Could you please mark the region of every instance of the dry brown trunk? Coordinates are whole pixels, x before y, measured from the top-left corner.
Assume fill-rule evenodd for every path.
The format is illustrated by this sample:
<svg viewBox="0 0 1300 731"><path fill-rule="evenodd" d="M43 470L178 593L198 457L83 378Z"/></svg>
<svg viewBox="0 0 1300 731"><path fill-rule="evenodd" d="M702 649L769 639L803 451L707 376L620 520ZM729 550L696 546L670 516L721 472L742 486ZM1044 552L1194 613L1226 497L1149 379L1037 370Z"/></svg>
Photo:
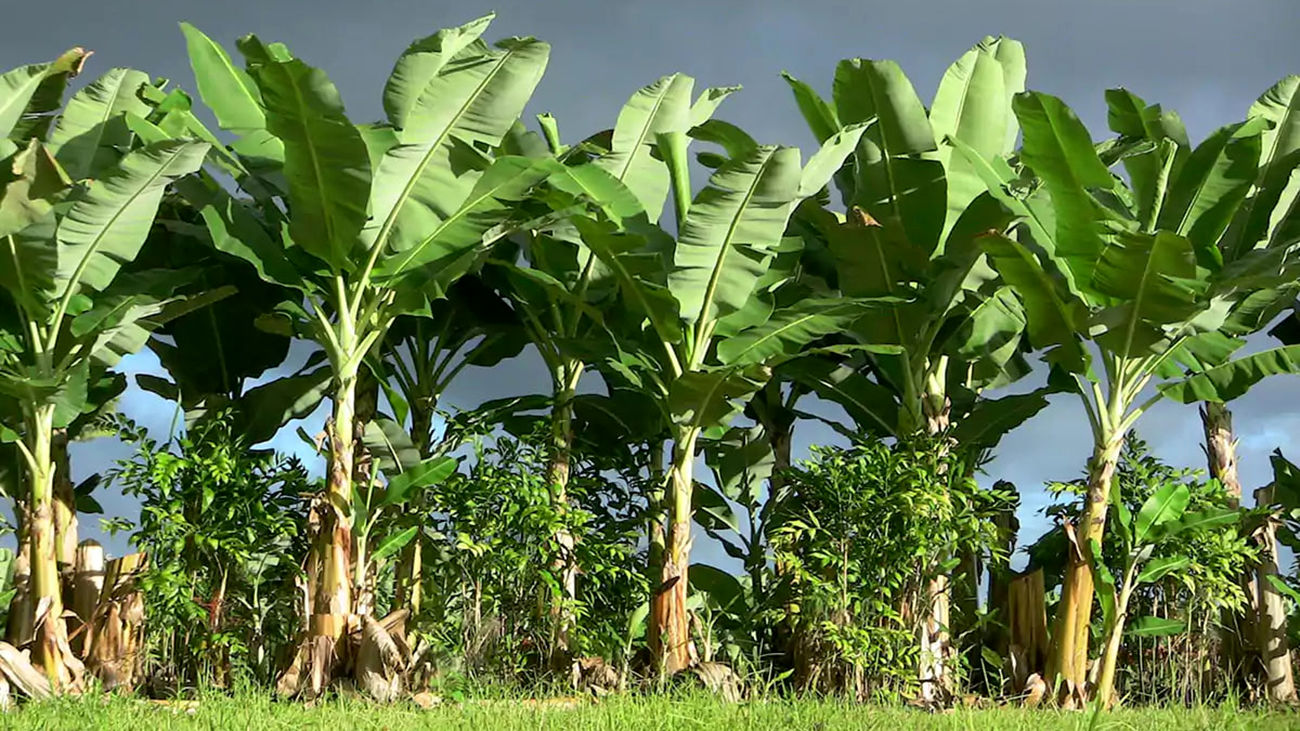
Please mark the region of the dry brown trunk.
<svg viewBox="0 0 1300 731"><path fill-rule="evenodd" d="M1010 679L1014 693L1024 690L1030 676L1044 673L1049 653L1043 571L1040 569L1014 577L1007 585L1007 610L1008 644L1005 656L1011 664Z"/></svg>
<svg viewBox="0 0 1300 731"><path fill-rule="evenodd" d="M1258 646L1266 674L1266 696L1269 701L1279 703L1295 703L1297 698L1287 634L1287 615L1283 598L1269 577L1278 577L1276 522L1271 518L1265 525L1262 535L1262 551L1260 561L1256 569L1256 588L1259 597ZM1273 487L1269 485L1255 491L1256 505L1270 505L1273 500Z"/></svg>
<svg viewBox="0 0 1300 731"><path fill-rule="evenodd" d="M1013 575L1008 565L990 566L989 575L988 600L990 613L994 615L997 622L991 646L1000 655L1004 657L1008 655L1010 640L1008 625L1010 612L1010 583L1013 579ZM1019 525L1015 506L1011 506L995 518L1000 543L1004 553L1009 558L1015 550Z"/></svg>
<svg viewBox="0 0 1300 731"><path fill-rule="evenodd" d="M141 667L144 613L143 597L137 586L137 578L146 566L146 556L137 552L108 562L103 580L103 587L93 619L93 634L88 653L87 666L103 683L106 689L122 688L128 690L134 687L139 677Z"/></svg>
<svg viewBox="0 0 1300 731"><path fill-rule="evenodd" d="M92 539L79 544L76 555L71 608L76 616L76 620L70 620L71 646L76 654L84 656L89 648L93 646L94 628L94 614L102 594L105 581L105 557L103 547Z"/></svg>
<svg viewBox="0 0 1300 731"><path fill-rule="evenodd" d="M1123 443L1121 435L1096 448L1090 462L1081 528L1071 523L1065 524L1071 540L1063 582L1062 596L1055 619L1052 650L1048 665L1049 683L1058 676L1067 682L1065 690L1074 697L1085 688L1088 666L1088 643L1094 591L1091 540L1101 542L1104 535L1110 488Z"/></svg>
<svg viewBox="0 0 1300 731"><path fill-rule="evenodd" d="M339 642L357 621L353 603L351 565L353 544L350 508L354 472L356 375L343 374L339 378L334 396L333 414L328 426L329 440L328 491L314 502L309 522L312 544L308 559L305 609L309 613L306 636L290 666L277 684L278 692L288 695L305 694L312 697L319 695L330 682L345 646Z"/></svg>
<svg viewBox="0 0 1300 731"><path fill-rule="evenodd" d="M687 429L679 432L674 444L674 456L669 478L671 512L660 582L652 598L651 625L653 630L651 646L656 665L662 673L673 674L689 667L696 659L696 651L690 635L690 619L687 607L691 537L691 503L693 487L693 468L698 430Z"/></svg>

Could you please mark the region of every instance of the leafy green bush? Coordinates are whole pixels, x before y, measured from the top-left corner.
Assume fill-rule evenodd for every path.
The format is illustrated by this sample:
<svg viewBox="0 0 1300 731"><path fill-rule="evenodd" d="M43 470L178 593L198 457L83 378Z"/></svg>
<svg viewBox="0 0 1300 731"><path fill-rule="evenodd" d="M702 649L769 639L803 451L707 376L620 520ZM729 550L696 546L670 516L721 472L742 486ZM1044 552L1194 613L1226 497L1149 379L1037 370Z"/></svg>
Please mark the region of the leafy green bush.
<svg viewBox="0 0 1300 731"><path fill-rule="evenodd" d="M983 490L963 471L961 460L933 440L889 444L880 441L866 442L847 449L813 447L813 458L791 472L792 498L777 515L773 541L790 595L796 644L795 657L796 675L806 687L852 692L859 697L898 695L916 684L919 663L918 624L924 613L927 582L956 563L950 558L964 551L995 551L996 530L991 519L1011 498L1003 492Z"/></svg>
<svg viewBox="0 0 1300 731"><path fill-rule="evenodd" d="M243 674L260 683L272 680L279 656L298 629L295 580L301 573L296 559L306 553L306 498L317 488L297 459L266 450L253 450L232 430L230 414L219 414L196 423L192 431L161 445L125 418L119 423L124 439L135 446L134 456L120 462L111 477L125 494L141 500L140 517L130 543L149 555L149 565L141 580L147 609L146 644L152 665L175 674L175 681L191 686L208 682L229 685L233 674Z"/></svg>

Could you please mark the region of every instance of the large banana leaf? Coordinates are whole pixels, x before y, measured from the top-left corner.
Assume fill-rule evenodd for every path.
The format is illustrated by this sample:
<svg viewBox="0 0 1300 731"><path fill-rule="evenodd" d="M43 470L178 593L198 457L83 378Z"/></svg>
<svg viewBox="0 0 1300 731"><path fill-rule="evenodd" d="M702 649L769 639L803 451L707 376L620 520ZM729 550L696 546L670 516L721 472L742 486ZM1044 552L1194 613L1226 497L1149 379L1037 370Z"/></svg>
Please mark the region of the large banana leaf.
<svg viewBox="0 0 1300 731"><path fill-rule="evenodd" d="M296 59L278 60L273 52L254 39L248 39L241 47L249 57L251 73L261 91L267 118L267 129L284 143L284 173L288 182L292 214L288 232L296 244L329 265L334 272L350 270L354 265L351 255L358 235L366 222L371 175L369 159L360 131L347 119L339 93L325 73Z"/></svg>
<svg viewBox="0 0 1300 731"><path fill-rule="evenodd" d="M775 364L798 353L805 345L821 337L851 329L853 323L868 314L874 303L839 298L812 298L801 300L792 306L778 310L770 319L758 326L746 329L738 334L720 341L717 347L719 361L730 366L744 366L762 363Z"/></svg>
<svg viewBox="0 0 1300 731"><path fill-rule="evenodd" d="M69 78L77 73L88 54L82 48L72 48L51 63L27 65L0 75L0 138L6 137L18 143L31 138L44 139L53 118L53 112L61 106L63 93Z"/></svg>
<svg viewBox="0 0 1300 731"><path fill-rule="evenodd" d="M1254 181L1260 157L1260 133L1265 123L1260 117L1251 121L1220 128L1197 147L1187 159L1176 179L1172 181L1157 224L1159 228L1190 238L1200 251L1212 252L1217 259L1219 240Z"/></svg>
<svg viewBox="0 0 1300 731"><path fill-rule="evenodd" d="M230 56L222 47L189 23L182 22L180 26L185 37L190 61L199 94L216 118L220 127L242 136L266 129L267 120L258 86L245 70L236 67Z"/></svg>
<svg viewBox="0 0 1300 731"><path fill-rule="evenodd" d="M491 48L478 39L491 17L417 41L399 59L385 91L384 105L396 133L396 145L386 150L376 167L370 206L372 218L361 233L365 247L400 252L427 244L431 232L461 210L490 161L479 149L497 147L522 112L548 63L549 45L533 39L509 39Z"/></svg>
<svg viewBox="0 0 1300 731"><path fill-rule="evenodd" d="M943 164L938 158L938 147L924 106L900 68L894 62L854 59L841 62L836 69L833 94L839 121L846 125L876 120L862 137L855 158L855 189L851 203L860 206L885 225L903 230L912 243L931 251L938 247L943 229L947 195Z"/></svg>
<svg viewBox="0 0 1300 731"><path fill-rule="evenodd" d="M1025 245L1001 235L991 235L980 238L992 264L1024 302L1030 343L1038 348L1052 348L1048 358L1073 372L1082 372L1087 368L1088 355L1079 341L1086 314L1083 304L1070 293L1064 282L1057 280Z"/></svg>
<svg viewBox="0 0 1300 731"><path fill-rule="evenodd" d="M1160 188L1162 178L1166 181L1177 176L1191 149L1187 134L1181 120L1175 112L1166 112L1158 105L1148 105L1140 97L1125 89L1109 89L1105 96L1108 107L1108 121L1110 128L1125 139L1150 140L1150 148L1139 153L1126 155L1123 160L1138 207L1138 218L1142 221L1150 220L1158 197L1165 194Z"/></svg>
<svg viewBox="0 0 1300 731"><path fill-rule="evenodd" d="M944 140L958 138L985 159L1008 154L1018 131L1018 125L1011 108L1012 97L1023 90L1025 63L1023 48L1019 42L1001 37L987 37L951 65L944 74L929 111L929 120L939 146L937 157L944 166L947 185L947 213L943 235L944 239L971 202L986 190L983 180L967 157L954 154L954 148Z"/></svg>
<svg viewBox="0 0 1300 731"><path fill-rule="evenodd" d="M148 75L138 70L115 68L73 95L51 132L49 144L59 162L74 180L98 177L103 171L117 162L122 150L130 146L133 136L124 116L126 112L147 115L150 109L140 96L140 88L150 83Z"/></svg>
<svg viewBox="0 0 1300 731"><path fill-rule="evenodd" d="M801 172L799 150L792 148L764 146L753 149L746 157L730 159L710 177L709 184L693 200L679 235L668 285L680 305L681 316L688 323L718 319L739 310L744 306L781 239L799 189Z"/></svg>
<svg viewBox="0 0 1300 731"><path fill-rule="evenodd" d="M857 425L859 432L884 436L898 436L900 410L893 392L874 382L857 370L824 357L808 356L787 362L779 368L782 375L805 386L822 398L840 405Z"/></svg>
<svg viewBox="0 0 1300 731"><path fill-rule="evenodd" d="M1165 396L1182 403L1192 403L1200 401L1228 402L1244 394L1254 385L1268 376L1300 373L1300 346L1286 346L1241 357L1194 374L1184 380L1161 385L1160 390Z"/></svg>
<svg viewBox="0 0 1300 731"><path fill-rule="evenodd" d="M1096 204L1087 189L1111 189L1116 181L1099 158L1087 129L1074 113L1058 98L1038 92L1025 92L1016 96L1013 106L1023 131L1024 140L1020 159L1046 183L1055 213L1054 250L1049 253L1063 262L1076 286L1087 289L1104 247Z"/></svg>
<svg viewBox="0 0 1300 731"><path fill-rule="evenodd" d="M168 141L147 146L126 154L118 164L76 196L66 214L61 217L57 232L57 269L55 273L55 295L64 301L84 289L103 290L112 282L123 264L134 259L147 237L164 190L170 182L199 168L208 149L205 143Z"/></svg>
<svg viewBox="0 0 1300 731"><path fill-rule="evenodd" d="M396 277L433 262L453 258L483 243L486 232L506 219L515 210L512 205L522 201L533 188L554 172L557 165L551 158L503 157L494 161L458 209L427 231L417 243L382 260L376 270L379 278Z"/></svg>
<svg viewBox="0 0 1300 731"><path fill-rule="evenodd" d="M1300 181L1295 172L1300 163L1300 76L1290 74L1267 91L1250 107L1249 116L1266 120L1271 124L1261 134L1260 166L1255 190L1243 203L1224 247L1230 255L1236 255L1264 243L1271 246L1285 243L1290 239L1278 236L1279 222L1300 220Z"/></svg>
<svg viewBox="0 0 1300 731"><path fill-rule="evenodd" d="M657 221L666 201L669 185L668 171L660 160L655 158L659 134L684 132L691 127L691 96L694 82L689 76L674 74L663 78L635 93L621 111L615 125L610 151L599 158L596 164L605 169L632 191L652 222Z"/></svg>

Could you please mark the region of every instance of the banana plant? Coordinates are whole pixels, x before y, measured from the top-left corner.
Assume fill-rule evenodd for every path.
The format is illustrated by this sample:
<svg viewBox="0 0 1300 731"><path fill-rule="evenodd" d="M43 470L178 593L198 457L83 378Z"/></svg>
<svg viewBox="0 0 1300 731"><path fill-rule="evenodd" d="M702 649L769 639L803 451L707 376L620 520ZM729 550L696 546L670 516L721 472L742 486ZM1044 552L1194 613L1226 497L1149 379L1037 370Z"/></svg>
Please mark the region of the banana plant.
<svg viewBox="0 0 1300 731"><path fill-rule="evenodd" d="M319 694L338 665L338 639L359 625L348 569L354 546L351 523L356 442L356 390L360 370L398 315L425 313L428 298L441 296L451 282L471 267L490 241L507 233L518 202L552 170L547 160L493 154L522 111L546 67L550 46L533 38L511 38L491 46L482 40L492 15L415 41L398 59L382 93L385 122L357 126L347 118L339 93L325 73L292 56L284 45L246 36L237 43L247 62L241 70L223 48L192 26L183 25L198 92L222 128L237 139L209 156L210 169L183 193L202 215L215 248L251 262L262 278L296 292L280 305L279 328L320 346L329 364L331 406L327 491L318 504L319 529L313 539L311 565L320 568L309 580L307 636L283 692ZM185 97L176 97L159 123L136 119L137 126L157 136L212 137L189 108ZM230 175L244 195L231 195L215 175Z"/></svg>
<svg viewBox="0 0 1300 731"><path fill-rule="evenodd" d="M78 71L86 54L77 49L52 64L28 66L0 76L0 137L4 139L3 192L0 202L0 242L5 263L0 269L0 399L10 402L0 412L21 414L19 421L5 426L4 439L15 444L28 475L20 500L31 572L25 624L37 630L32 656L56 690L78 686L81 670L67 643L57 559L54 494L58 475L56 435L94 407L91 396L108 367L144 346L151 329L203 303L206 297L173 297L177 286L196 273L164 269L130 269L148 236L165 189L173 181L196 170L208 149L206 142L164 141L140 145L128 126L126 114L147 108L139 96L150 78L138 70L114 69L76 93L53 122L68 77Z"/></svg>
<svg viewBox="0 0 1300 731"><path fill-rule="evenodd" d="M569 502L567 493L579 386L593 351L592 340L602 340L603 309L613 305L619 289L611 271L585 246L572 223L533 232L523 243L517 257L492 260L502 293L511 300L529 338L546 365L551 381L550 454L547 479L554 504L563 511ZM707 88L693 101L694 80L684 75L672 73L637 91L621 110L613 129L571 146L562 144L554 118L540 117L546 139L516 134L511 141L521 151L535 156L554 155L566 166L548 182L559 200L554 204L585 195L587 186L609 179L625 187L624 197L610 207L618 217L638 217L654 224L663 211L669 190L669 167L653 153L657 134L680 133L705 122L735 87ZM574 616L566 607L576 599L578 567L573 559L575 537L564 532L555 537L560 550L556 568L561 590L551 611L555 619L555 652L567 653Z"/></svg>
<svg viewBox="0 0 1300 731"><path fill-rule="evenodd" d="M1190 490L1186 484L1171 481L1145 500L1135 517L1113 491L1111 498L1115 530L1121 542L1121 560L1119 580L1102 559L1101 544L1091 540L1092 555L1100 589L1097 596L1103 611L1104 647L1101 659L1092 670L1097 702L1105 708L1113 704L1118 657L1124 635L1159 636L1182 633L1186 623L1177 620L1152 616L1140 617L1129 624L1128 609L1130 600L1139 586L1152 584L1189 566L1191 561L1188 556L1170 552L1166 547L1176 535L1190 536L1198 532L1233 525L1241 520L1241 513L1235 509L1215 508L1189 513Z"/></svg>
<svg viewBox="0 0 1300 731"><path fill-rule="evenodd" d="M1273 251L1278 255L1300 237L1300 189L1295 182L1295 171L1300 161L1300 77L1291 76L1277 83L1257 99L1246 116L1252 120L1266 120L1268 126L1261 133L1257 172L1240 205L1231 212L1231 222L1216 241L1220 255L1227 266L1257 251ZM1268 371L1270 362L1285 361L1300 352L1281 348L1255 357L1252 376L1246 376L1241 363L1229 368L1234 375L1231 386L1215 386L1226 381L1226 372L1210 372L1167 394L1186 403L1192 396L1205 399L1201 410L1210 475L1221 482L1238 500L1242 494L1242 485L1236 474L1236 448L1232 425L1232 415L1226 402L1241 394ZM1173 144L1179 149L1174 165L1183 164L1192 153L1181 125L1174 113L1149 106L1131 92L1116 90L1107 94L1113 130L1124 139L1154 144ZM1281 282L1273 291L1263 290L1237 305L1248 310L1239 316L1249 324L1237 332L1224 332L1239 339L1259 328L1255 321L1270 321L1295 298L1295 282ZM1132 156L1125 163L1139 180L1144 167L1153 162ZM1245 161L1224 159L1225 164L1245 165Z"/></svg>
<svg viewBox="0 0 1300 731"><path fill-rule="evenodd" d="M1230 373L1258 372L1258 358L1229 359L1244 335L1264 327L1249 303L1270 302L1275 290L1295 280L1295 247L1283 246L1248 252L1232 262L1225 261L1216 245L1255 179L1260 152L1260 134L1269 124L1258 117L1219 129L1192 151L1169 138L1157 144L1124 136L1095 146L1086 128L1062 101L1046 94L1029 91L1015 96L1014 107L1023 131L1023 146L1017 158L986 158L958 146L984 177L990 193L1018 218L1014 237L994 233L980 238L990 262L1021 300L1027 314L1029 340L1061 376L1072 378L1095 437L1082 516L1067 528L1074 546L1067 565L1048 672L1083 690L1093 593L1092 544L1102 542L1113 473L1126 435L1143 413L1163 397L1198 390ZM1170 124L1157 109L1140 106L1138 118L1151 125ZM1133 183L1127 184L1109 168L1123 161Z"/></svg>
<svg viewBox="0 0 1300 731"><path fill-rule="evenodd" d="M394 321L371 365L393 414L380 416L366 428L367 448L373 452L372 441L384 452L391 451L389 434L405 429L413 452L425 460L452 450L458 442L454 434L440 433L436 421L443 394L456 376L469 366L489 367L520 353L526 341L513 310L476 276L463 277L449 287L444 298L428 302L428 316L404 316ZM422 603L421 576L423 542L418 532L401 549L395 581L396 606L410 607L413 616L418 614ZM418 519L428 507L419 492L402 504L409 518Z"/></svg>
<svg viewBox="0 0 1300 731"><path fill-rule="evenodd" d="M616 281L625 306L621 323L615 313L606 313L615 348L604 360L604 367L618 372L655 402L673 437L672 457L666 475L668 521L661 579L653 597L649 635L652 654L662 672L675 673L694 662L687 603L696 446L702 431L726 426L736 410L736 400L752 393L764 383L772 366L796 353L805 343L839 330L862 316L869 304L846 300L809 299L774 310L772 294L789 276L774 265L790 215L801 200L820 192L863 134L863 124L838 132L802 167L798 149L759 145L740 129L715 119L689 127L695 109L684 95L669 102L679 128L628 141L633 146L620 150L617 138L612 155L657 155L668 163L670 186L655 189L652 205L635 205L639 180L631 187L599 167L575 167L585 179L579 195L594 205L571 219L583 242ZM687 157L689 135L716 142L724 150L701 159L715 170L702 190L692 197ZM677 236L671 236L646 215L671 189Z"/></svg>
<svg viewBox="0 0 1300 731"><path fill-rule="evenodd" d="M784 368L788 375L819 395L842 405L860 433L901 438L920 432L949 434L955 446L975 452L994 447L1001 436L1043 408L1052 386L998 400L981 399L983 392L1009 384L1030 372L1022 354L1025 315L1012 290L990 269L978 241L984 232L1007 232L1014 219L985 189L976 167L959 147L989 158L1010 154L1019 128L1010 101L1024 86L1026 67L1023 46L1013 39L986 37L949 66L929 107L924 105L900 67L892 61L846 59L836 68L831 101L824 100L807 83L785 76L813 133L821 138L840 124L871 122L853 156L835 176L847 214L807 203L796 212L796 229L830 260L829 284L850 297L894 297L898 303L859 321L847 339L862 346L857 350L793 362ZM948 578L940 574L923 600L928 612L921 631L923 696L931 700L948 691Z"/></svg>

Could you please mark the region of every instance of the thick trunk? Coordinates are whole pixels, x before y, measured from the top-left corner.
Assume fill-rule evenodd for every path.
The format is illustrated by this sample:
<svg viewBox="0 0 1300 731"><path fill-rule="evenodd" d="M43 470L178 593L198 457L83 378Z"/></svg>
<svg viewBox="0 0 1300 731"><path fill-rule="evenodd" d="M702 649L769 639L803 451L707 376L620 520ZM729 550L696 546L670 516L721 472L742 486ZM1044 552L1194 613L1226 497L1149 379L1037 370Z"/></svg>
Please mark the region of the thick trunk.
<svg viewBox="0 0 1300 731"><path fill-rule="evenodd" d="M13 501L13 507L15 522L15 532L18 545L12 571L12 585L15 593L10 603L5 635L5 641L17 648L27 645L31 640L34 629L31 625L31 552L30 529L31 524L30 501L19 490Z"/></svg>
<svg viewBox="0 0 1300 731"><path fill-rule="evenodd" d="M105 572L105 559L103 547L93 540L87 540L79 546L76 555L72 609L77 617L76 623L81 632L72 640L72 647L75 653L84 656L93 644L93 616L103 591Z"/></svg>
<svg viewBox="0 0 1300 731"><path fill-rule="evenodd" d="M674 441L673 458L668 481L670 515L660 582L652 599L651 622L654 629L652 650L656 664L662 673L672 674L692 666L696 656L690 633L690 619L687 607L692 513L693 469L698 429L686 428L678 432Z"/></svg>
<svg viewBox="0 0 1300 731"><path fill-rule="evenodd" d="M1040 568L1031 572L1015 576L1007 583L1007 604L1006 621L1008 636L1007 648L1004 655L1010 661L1009 678L1012 692L1019 693L1025 689L1031 676L1044 673L1049 650L1043 573Z"/></svg>
<svg viewBox="0 0 1300 731"><path fill-rule="evenodd" d="M551 492L552 506L562 518L569 511L568 485L570 477L573 435L572 416L574 385L581 372L581 364L571 365L559 372L557 381L564 384L556 396L552 414L552 430L547 479ZM568 666L571 634L575 623L574 608L578 565L575 554L575 536L562 524L554 536L557 553L552 563L552 569L559 581L560 593L552 599L550 610L553 630L552 664L556 669Z"/></svg>
<svg viewBox="0 0 1300 731"><path fill-rule="evenodd" d="M1259 616L1257 624L1258 647L1264 666L1266 681L1266 696L1270 702L1285 703L1295 703L1297 698L1287 634L1287 614L1283 598L1269 578L1278 576L1276 524L1271 520L1266 523L1262 538L1263 548L1260 561L1256 569L1256 588L1259 598ZM1255 490L1256 505L1270 505L1273 500L1273 489L1271 485Z"/></svg>
<svg viewBox="0 0 1300 731"><path fill-rule="evenodd" d="M1200 412L1204 426L1206 451L1210 477L1218 479L1227 492L1234 508L1239 505L1242 491L1237 469L1236 440L1234 436L1231 412L1224 403L1206 402Z"/></svg>
<svg viewBox="0 0 1300 731"><path fill-rule="evenodd" d="M55 429L51 446L51 459L55 470L53 488L56 553L56 558L60 571L63 576L66 590L70 591L78 541L77 513L74 488L71 476L67 429Z"/></svg>
<svg viewBox="0 0 1300 731"><path fill-rule="evenodd" d="M1062 596L1055 618L1052 651L1048 668L1048 682L1059 676L1073 685L1068 690L1081 691L1086 685L1089 633L1094 593L1091 540L1096 540L1100 544L1103 540L1110 488L1123 443L1123 435L1118 435L1097 446L1090 461L1086 494L1081 525L1067 524L1067 529L1073 531L1063 582Z"/></svg>
<svg viewBox="0 0 1300 731"><path fill-rule="evenodd" d="M313 695L319 694L329 682L337 657L335 648L353 620L352 577L349 571L352 551L351 514L355 448L354 417L356 377L353 373L339 377L334 398L333 414L329 430L329 455L327 491L323 503L318 503L312 550L315 567L312 586L308 587L311 597L311 614L308 626L307 648L310 688Z"/></svg>
<svg viewBox="0 0 1300 731"><path fill-rule="evenodd" d="M1233 429L1231 412L1224 403L1206 402L1200 412L1204 428L1206 453L1210 477L1218 480L1228 493L1230 508L1239 508L1242 491L1237 469L1236 441ZM1235 613L1225 610L1220 618L1220 666L1239 680L1244 680L1241 670L1252 664L1250 657L1251 640L1256 634L1254 627L1257 609L1254 602L1248 602L1242 613ZM1238 578L1247 597L1253 596L1253 577L1247 573Z"/></svg>
<svg viewBox="0 0 1300 731"><path fill-rule="evenodd" d="M35 410L28 419L27 443L33 462L31 466L30 519L28 538L30 563L29 602L24 609L30 613L42 611L42 616L31 615L29 623L37 631L32 653L32 660L42 667L52 687L57 691L64 688L71 679L67 666L68 646L63 618L62 583L58 566L54 514L55 467L52 458L54 430L53 426L54 406L42 406Z"/></svg>

